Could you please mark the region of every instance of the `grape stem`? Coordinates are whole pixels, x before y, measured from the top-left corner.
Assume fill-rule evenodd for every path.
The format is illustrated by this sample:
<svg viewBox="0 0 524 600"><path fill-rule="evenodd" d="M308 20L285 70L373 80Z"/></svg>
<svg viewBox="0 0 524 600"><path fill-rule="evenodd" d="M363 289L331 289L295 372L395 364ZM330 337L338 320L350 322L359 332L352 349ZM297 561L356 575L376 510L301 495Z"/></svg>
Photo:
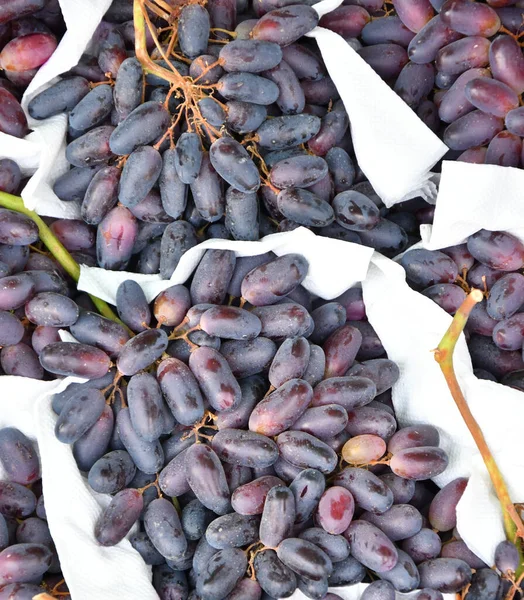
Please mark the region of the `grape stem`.
<svg viewBox="0 0 524 600"><path fill-rule="evenodd" d="M516 538L524 538L524 525L511 500L506 484L491 452L480 427L473 415L462 392L453 367L453 354L457 342L475 305L483 299L483 293L477 289L473 289L468 295L456 313L450 326L435 351L435 359L439 364L453 398L474 440L486 466L502 509L505 534L510 541L517 542ZM517 544L520 556L520 570L524 569L521 544Z"/></svg>
<svg viewBox="0 0 524 600"><path fill-rule="evenodd" d="M22 198L0 191L0 206L24 214L33 220L38 227L40 239L58 262L71 277L77 283L80 276L80 268L78 264L41 218L33 211L26 208L23 202ZM101 315L113 321L123 324L106 302L94 296L89 295L92 301Z"/></svg>

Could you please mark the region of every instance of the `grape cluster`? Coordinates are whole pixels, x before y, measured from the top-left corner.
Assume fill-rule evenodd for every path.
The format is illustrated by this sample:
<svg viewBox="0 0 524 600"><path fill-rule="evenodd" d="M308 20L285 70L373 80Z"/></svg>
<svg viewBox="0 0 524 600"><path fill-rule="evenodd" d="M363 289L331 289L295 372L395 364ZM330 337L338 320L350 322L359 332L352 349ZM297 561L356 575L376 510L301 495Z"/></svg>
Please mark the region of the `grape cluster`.
<svg viewBox="0 0 524 600"><path fill-rule="evenodd" d="M140 287L130 279L119 286L116 305L121 319L129 329L83 309L68 329L80 343L60 342L47 344L39 354L43 369L60 376L81 376L89 381L71 385L53 399L58 440L73 445L73 453L92 490L114 496L95 527L94 536L101 546L115 545L129 534L132 545L153 568L153 583L160 597L200 600L287 598L298 588L309 598L335 600L327 588L356 584L374 573L390 593L431 587L430 598L440 598L440 592L459 592L472 581L472 569L486 567L458 537L455 509L468 480L458 479L439 491L429 480L446 470L448 459L435 428L429 425L398 428L389 393L399 374L397 366L384 356L384 349L366 317L360 288L351 288L334 302L313 298L301 285L309 269L303 256L291 254L277 258L271 254L237 259L229 250L207 250L188 284L169 287L149 306ZM42 319L55 310L51 305L38 316Z"/></svg>
<svg viewBox="0 0 524 600"><path fill-rule="evenodd" d="M524 333L524 315L521 310L524 305L524 277L521 272L524 265L524 244L510 233L481 230L468 238L466 243L436 251L422 249L410 250L403 255L400 262L406 271L407 281L414 288L430 298L448 313L453 315L465 299L470 289L481 289L486 297L473 308L465 330L475 373L480 378L495 381L524 391L524 362L523 355Z"/></svg>
<svg viewBox="0 0 524 600"><path fill-rule="evenodd" d="M523 19L522 9L513 1L472 2L467 0L392 0L392 10L385 10L381 0L365 0L357 5L343 6L323 17L320 24L341 34L359 54L395 91L444 142L451 150L445 158L473 163L520 167L524 165L522 154L522 138L524 134L524 110L520 105L520 96L524 90L524 57L521 46L521 35Z"/></svg>
<svg viewBox="0 0 524 600"><path fill-rule="evenodd" d="M90 53L60 81L35 97L28 105L29 115L39 120L65 111L69 112L69 141L65 154L72 168L54 182L54 191L61 200L79 204L82 221L56 223L57 232L68 249L88 254L79 262L113 270L128 270L170 277L182 253L207 237L254 241L270 233L288 231L303 225L321 235L368 245L392 257L418 239L418 224L430 222L433 212L420 198L387 210L359 170L352 148L348 116L315 45L302 36L318 23L317 13L307 4L284 6L275 0L236 7L236 0L210 1L205 7L191 4L173 9L170 19L177 24L177 36L162 33L156 45L146 27L145 55L135 55L131 1L114 3L93 37ZM169 29L162 18L152 14L153 31Z"/></svg>
<svg viewBox="0 0 524 600"><path fill-rule="evenodd" d="M25 114L20 104L21 95L33 78L39 68L50 58L65 30L65 26L58 0L9 0L0 4L0 132L22 138L28 133L28 126Z"/></svg>
<svg viewBox="0 0 524 600"><path fill-rule="evenodd" d="M47 524L38 455L32 443L22 432L15 428L7 427L0 430L0 461L6 476L6 480L0 480L0 600L31 600L35 596L47 591L60 592L60 598L70 599L61 572L58 556Z"/></svg>

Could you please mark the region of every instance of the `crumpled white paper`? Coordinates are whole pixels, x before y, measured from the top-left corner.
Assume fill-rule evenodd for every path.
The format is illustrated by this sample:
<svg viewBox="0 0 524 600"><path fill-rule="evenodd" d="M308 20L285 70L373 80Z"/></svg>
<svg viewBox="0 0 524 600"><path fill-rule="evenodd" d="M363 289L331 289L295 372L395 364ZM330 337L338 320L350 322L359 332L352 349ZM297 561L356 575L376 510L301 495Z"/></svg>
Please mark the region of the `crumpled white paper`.
<svg viewBox="0 0 524 600"><path fill-rule="evenodd" d="M307 35L316 40L330 76L339 92L349 117L354 150L360 167L385 205L389 207L402 201L419 196L434 204L437 190L433 174L429 171L448 150L447 146L424 124L414 112L373 70L340 35L321 27L317 27ZM321 16L327 12L323 10L325 2L313 6Z"/></svg>
<svg viewBox="0 0 524 600"><path fill-rule="evenodd" d="M494 165L482 165L459 162L443 161L441 177L433 225L422 225L421 234L424 247L431 249L439 249L464 242L468 236L481 229L506 231L524 240L524 216L522 196L524 187L524 170L519 168L505 167Z"/></svg>
<svg viewBox="0 0 524 600"><path fill-rule="evenodd" d="M467 545L488 564L492 564L495 547L504 537L500 509L476 446L458 411L432 353L451 322L451 317L431 300L408 287L402 267L393 261L358 245L331 239L326 246L326 239L300 228L291 232L271 235L259 242L208 241L189 251L182 259L170 282L160 282L152 276L113 272L85 267L81 268L80 289L114 302L118 284L129 277L141 284L149 299L169 285L184 282L202 255L203 248L220 248L234 250L242 257L272 250L279 255L294 252L304 254L312 263L310 273L304 284L310 291L326 299L332 299L357 282L361 282L369 321L377 332L390 358L399 365L401 376L393 391L393 400L400 425L429 423L437 427L441 435L441 446L449 453L449 468L435 480L441 486L459 476L470 476L470 482L459 505L458 516L458 530ZM489 381L479 380L474 376L465 340L461 338L456 348L455 361L457 374L461 387L505 477L514 502L524 501L524 464L521 459L521 425L524 420L524 397L521 392Z"/></svg>
<svg viewBox="0 0 524 600"><path fill-rule="evenodd" d="M368 586L368 584L360 583L354 585L342 588L329 588L329 592L337 594L344 600L359 600L359 599L364 591ZM417 593L416 591L404 594L396 593L396 597L398 600L402 600L416 597ZM289 597L289 600L309 600L301 591L296 591L293 595ZM443 594L444 600L455 600L455 594Z"/></svg>
<svg viewBox="0 0 524 600"><path fill-rule="evenodd" d="M65 156L65 138L67 130L67 116L63 114L41 121L35 120L28 116L29 128L33 130L23 140L0 132L0 158L11 158L19 164L25 176L33 175L22 192L22 197L27 208L34 210L40 215L73 219L80 217L79 206L75 203L61 202L51 189L55 180L69 168ZM77 64L103 15L111 4L111 0L59 0L67 30L53 55L39 70L25 92L22 102L24 110L33 96L55 82L55 78Z"/></svg>
<svg viewBox="0 0 524 600"><path fill-rule="evenodd" d="M93 536L95 523L109 500L108 495L94 494L79 471L72 453L72 447L57 441L54 432L56 417L51 407L52 394L61 392L71 383L85 381L77 378L49 381L40 381L22 377L2 376L0 380L0 428L11 426L19 429L38 445L42 470L43 491L48 524L60 558L62 570L72 596L76 600L124 598L128 600L159 600L152 586L150 569L126 539L115 547L105 548L98 545ZM0 479L4 476L0 465Z"/></svg>

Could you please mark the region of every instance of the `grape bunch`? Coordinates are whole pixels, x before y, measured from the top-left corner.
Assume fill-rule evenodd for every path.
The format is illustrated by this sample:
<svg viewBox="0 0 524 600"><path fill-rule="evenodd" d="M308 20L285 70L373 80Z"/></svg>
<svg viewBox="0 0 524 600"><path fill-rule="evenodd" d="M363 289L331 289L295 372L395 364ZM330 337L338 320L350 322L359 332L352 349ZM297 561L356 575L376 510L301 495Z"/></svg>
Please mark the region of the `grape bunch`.
<svg viewBox="0 0 524 600"><path fill-rule="evenodd" d="M357 3L346 3L321 19L320 24L339 33L443 141L451 150L444 158L472 163L519 167L524 166L522 155L522 138L524 134L524 110L521 105L521 95L524 91L524 59L521 40L524 19L522 9L517 2L490 0L485 3L466 0L393 0L384 5L381 0L365 0Z"/></svg>
<svg viewBox="0 0 524 600"><path fill-rule="evenodd" d="M318 23L317 13L306 3L282 7L276 0L238 4L233 0L211 0L205 7L191 4L174 8L168 23L158 14L147 14L144 40L134 29L132 2L114 2L92 39L90 51L62 80L33 98L27 109L34 119L43 119L65 111L69 114L69 135L66 156L72 168L54 182L54 193L65 202L77 203L83 220L56 223L57 233L68 249L88 254L82 264L170 277L183 252L208 237L249 241L304 225L325 236L370 246L391 257L418 240L419 223L431 222L433 211L420 199L387 210L358 168L352 147L348 116L315 45L302 36Z"/></svg>
<svg viewBox="0 0 524 600"><path fill-rule="evenodd" d="M65 26L58 0L8 0L0 4L0 132L22 138L28 133L28 125L26 116L20 104L21 95L29 84L40 67L50 58L65 30Z"/></svg>
<svg viewBox="0 0 524 600"><path fill-rule="evenodd" d="M523 355L524 333L524 277L522 270L524 263L524 244L517 238L506 232L481 230L467 238L466 243L436 251L422 249L410 250L403 255L400 261L405 270L408 283L415 289L431 299L447 312L453 316L471 289L479 289L484 292L485 298L473 308L465 328L469 350L477 377L501 383L524 391L524 364Z"/></svg>
<svg viewBox="0 0 524 600"><path fill-rule="evenodd" d="M31 600L36 595L46 592L60 592L60 598L70 599L61 572L58 556L47 524L38 455L31 441L18 429L10 427L0 429L0 462L7 478L0 481L0 600Z"/></svg>
<svg viewBox="0 0 524 600"><path fill-rule="evenodd" d="M449 458L439 446L439 431L429 425L398 428L389 393L399 374L367 320L360 288L351 288L331 303L315 298L301 286L309 267L302 255L238 257L228 250L207 250L187 285L175 285L162 292L150 306L138 284L128 279L118 289L116 307L125 327L85 310L68 329L79 343L59 342L46 345L39 354L42 368L59 376L81 376L89 381L72 385L52 399L57 418L55 432L59 441L73 445L73 453L92 490L113 495L92 533L99 544L112 547L129 534L132 545L153 568L153 583L160 597L200 600L287 598L298 588L309 598L335 600L329 589L378 578L386 594L424 588L420 600L441 598L441 592L459 592L472 582L472 569L483 569L501 579L470 551L455 530L455 509L468 480L458 478L440 491L429 480L445 471Z"/></svg>

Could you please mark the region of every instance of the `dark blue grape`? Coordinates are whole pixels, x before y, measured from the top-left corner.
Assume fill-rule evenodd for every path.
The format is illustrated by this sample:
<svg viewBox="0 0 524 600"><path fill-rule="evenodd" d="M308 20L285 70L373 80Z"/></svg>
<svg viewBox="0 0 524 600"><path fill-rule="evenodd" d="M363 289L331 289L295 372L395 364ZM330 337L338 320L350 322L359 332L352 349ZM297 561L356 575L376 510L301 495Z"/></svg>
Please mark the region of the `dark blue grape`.
<svg viewBox="0 0 524 600"><path fill-rule="evenodd" d="M33 513L36 507L37 500L33 492L21 484L4 481L0 481L0 513L6 517L22 518L27 517Z"/></svg>
<svg viewBox="0 0 524 600"><path fill-rule="evenodd" d="M159 366L157 372L157 378L165 398L177 421L185 425L191 425L202 418L204 411L204 403L197 382L189 368L182 362L175 358L170 358L162 361Z"/></svg>
<svg viewBox="0 0 524 600"><path fill-rule="evenodd" d="M119 121L124 120L134 109L138 107L142 99L143 71L140 63L135 57L131 57L124 60L121 64L117 72L114 90L114 103Z"/></svg>
<svg viewBox="0 0 524 600"><path fill-rule="evenodd" d="M144 331L150 325L151 313L145 295L141 287L134 280L126 280L120 284L117 291L116 300L116 305L120 319L131 329L136 332Z"/></svg>
<svg viewBox="0 0 524 600"><path fill-rule="evenodd" d="M40 472L40 465L38 456L32 443L22 432L15 428L11 427L6 427L0 430L0 461L8 478L13 482L25 485L31 484L39 478Z"/></svg>
<svg viewBox="0 0 524 600"><path fill-rule="evenodd" d="M152 501L147 508L144 515L144 526L147 534L156 549L167 559L174 560L187 549L187 541L183 532L178 514L173 504L169 501L163 498L159 498Z"/></svg>
<svg viewBox="0 0 524 600"><path fill-rule="evenodd" d="M194 246L197 245L198 241L195 230L191 224L181 220L168 224L162 237L160 259L160 273L163 279L169 279L176 268L180 259L185 252Z"/></svg>
<svg viewBox="0 0 524 600"><path fill-rule="evenodd" d="M198 176L191 184L191 190L196 209L201 217L208 222L215 222L222 218L225 208L224 198L220 179L210 160L209 153L205 152L202 157L202 162Z"/></svg>
<svg viewBox="0 0 524 600"><path fill-rule="evenodd" d="M228 72L239 72L258 73L276 67L282 59L282 52L280 47L276 44L253 39L247 39L245 40L234 40L225 45L220 52L219 59L221 66Z"/></svg>
<svg viewBox="0 0 524 600"><path fill-rule="evenodd" d="M205 53L208 43L210 24L210 19L208 11L202 6L196 4L184 6L180 12L178 23L178 40L182 53L189 58L195 58L201 54Z"/></svg>
<svg viewBox="0 0 524 600"><path fill-rule="evenodd" d="M128 486L131 482L136 472L136 467L128 453L122 450L115 450L105 455L95 462L89 471L88 478L89 484L94 491L101 493L108 493L113 494Z"/></svg>
<svg viewBox="0 0 524 600"><path fill-rule="evenodd" d="M121 441L136 465L138 469L148 474L156 473L160 470L164 463L164 457L162 447L158 441L149 442L141 438L135 431L132 425L128 407L120 410L117 417L117 430Z"/></svg>
<svg viewBox="0 0 524 600"><path fill-rule="evenodd" d="M110 360L106 353L94 347L83 344L64 342L57 342L46 346L42 351L40 355L40 363L46 370L59 375L70 376L75 376L87 379L96 379L102 377L109 371L110 365Z"/></svg>
<svg viewBox="0 0 524 600"><path fill-rule="evenodd" d="M168 344L167 334L161 329L154 329L144 331L132 338L125 344L120 353L117 362L117 367L120 372L125 375L133 375L139 371L147 367L160 357L166 349Z"/></svg>
<svg viewBox="0 0 524 600"><path fill-rule="evenodd" d="M95 537L99 544L103 546L111 546L115 545L125 537L131 528L138 519L143 509L143 499L142 495L138 490L132 489L124 489L116 494L102 514L95 527Z"/></svg>
<svg viewBox="0 0 524 600"><path fill-rule="evenodd" d="M212 165L220 176L236 189L244 193L254 192L260 187L260 178L258 170L256 166L243 146L236 141L230 138L223 137L215 141L210 147L209 156Z"/></svg>
<svg viewBox="0 0 524 600"><path fill-rule="evenodd" d="M81 390L70 398L63 407L55 426L55 433L57 438L64 443L74 443L94 425L101 415L105 406L105 399L102 393L96 389L88 389L84 391Z"/></svg>
<svg viewBox="0 0 524 600"><path fill-rule="evenodd" d="M266 106L274 103L277 99L279 95L279 89L277 85L269 80L254 74L241 72L237 73L228 73L220 78L217 84L217 88L221 95L226 99L252 103Z"/></svg>
<svg viewBox="0 0 524 600"><path fill-rule="evenodd" d="M178 176L184 184L190 184L194 183L198 176L201 168L203 152L202 152L200 139L196 133L187 132L182 134L178 139L175 150L175 165Z"/></svg>
<svg viewBox="0 0 524 600"><path fill-rule="evenodd" d="M118 126L111 135L109 143L112 151L116 154L123 155L129 154L140 146L154 141L162 135L168 127L170 122L170 116L168 112L161 103L153 102L145 102L132 111Z"/></svg>
<svg viewBox="0 0 524 600"><path fill-rule="evenodd" d="M113 91L110 85L102 85L94 88L86 95L82 99L73 109L69 115L69 124L71 128L77 131L83 131L98 125L102 124L113 108Z"/></svg>
<svg viewBox="0 0 524 600"><path fill-rule="evenodd" d="M107 450L112 436L114 425L114 417L113 412L110 406L106 405L101 415L95 424L80 438L73 444L73 454L78 467L82 471L89 471L96 461L102 457Z"/></svg>
<svg viewBox="0 0 524 600"><path fill-rule="evenodd" d="M282 60L278 65L271 69L264 72L264 76L272 81L278 86L280 93L276 102L283 115L300 114L304 110L305 104L305 98L303 89L295 72L286 61Z"/></svg>
<svg viewBox="0 0 524 600"><path fill-rule="evenodd" d="M144 200L156 182L162 170L162 158L159 152L150 146L140 146L130 154L124 166L120 180L118 199L125 207L132 208Z"/></svg>
<svg viewBox="0 0 524 600"><path fill-rule="evenodd" d="M70 164L76 167L87 167L105 162L113 156L113 152L110 146L110 138L116 128L107 125L103 125L92 129L69 143L66 149L66 157Z"/></svg>
<svg viewBox="0 0 524 600"><path fill-rule="evenodd" d="M35 119L45 119L58 114L72 110L89 92L89 82L83 77L67 77L59 81L34 97L29 103L27 107L29 115Z"/></svg>
<svg viewBox="0 0 524 600"><path fill-rule="evenodd" d="M185 451L185 470L188 483L190 487L202 504L214 512L220 515L225 514L230 510L230 494L224 471L219 458L216 454L210 447L200 444L194 444Z"/></svg>

